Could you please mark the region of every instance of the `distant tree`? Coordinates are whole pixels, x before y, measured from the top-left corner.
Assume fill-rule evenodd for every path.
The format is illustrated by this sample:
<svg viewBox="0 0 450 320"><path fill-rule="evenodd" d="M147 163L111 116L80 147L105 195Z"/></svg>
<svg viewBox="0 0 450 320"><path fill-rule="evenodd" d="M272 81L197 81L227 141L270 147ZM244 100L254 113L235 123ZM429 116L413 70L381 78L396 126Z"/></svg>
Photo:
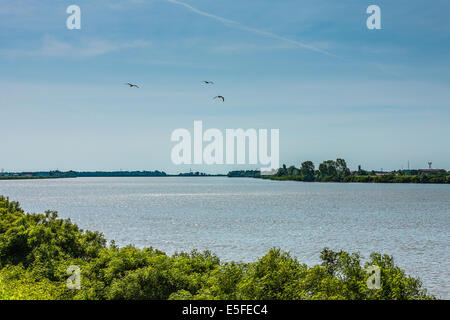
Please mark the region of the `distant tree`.
<svg viewBox="0 0 450 320"><path fill-rule="evenodd" d="M294 166L289 166L291 167L287 168L287 174L291 176L294 176L299 175L300 171Z"/></svg>
<svg viewBox="0 0 450 320"><path fill-rule="evenodd" d="M337 165L335 161L331 160L329 160L322 162L319 166L319 168L320 174L322 178L327 177L333 177L337 175Z"/></svg>
<svg viewBox="0 0 450 320"><path fill-rule="evenodd" d="M314 179L314 175L315 167L312 161L306 161L302 163L301 166L300 172L303 177L304 180L307 181L313 181Z"/></svg>
<svg viewBox="0 0 450 320"><path fill-rule="evenodd" d="M282 168L279 168L276 174L276 176L284 176L288 174L287 168L285 164L283 164Z"/></svg>
<svg viewBox="0 0 450 320"><path fill-rule="evenodd" d="M340 176L344 177L350 175L350 171L347 166L346 161L343 159L339 158L337 159L336 160L336 170L339 172Z"/></svg>

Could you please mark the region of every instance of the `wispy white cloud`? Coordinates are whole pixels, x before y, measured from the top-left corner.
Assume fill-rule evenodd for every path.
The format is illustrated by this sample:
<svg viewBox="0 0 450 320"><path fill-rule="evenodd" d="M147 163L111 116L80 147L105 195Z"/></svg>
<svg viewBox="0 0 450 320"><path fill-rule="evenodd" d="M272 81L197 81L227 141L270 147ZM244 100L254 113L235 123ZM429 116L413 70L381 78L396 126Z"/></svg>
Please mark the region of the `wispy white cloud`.
<svg viewBox="0 0 450 320"><path fill-rule="evenodd" d="M295 40L273 33L244 25L239 22L222 17L200 10L186 3L176 0L165 0L168 2L180 6L184 7L195 13L218 21L226 25L257 34L289 43L302 48L323 54L330 56L339 57L334 54L313 45L304 43L300 41Z"/></svg>
<svg viewBox="0 0 450 320"><path fill-rule="evenodd" d="M83 58L99 56L123 49L145 47L151 44L150 42L138 40L127 42L117 43L105 40L89 39L82 40L78 43L70 43L58 40L49 36L45 36L43 39L42 44L39 48L31 49L10 49L0 50L0 54L4 56L8 56L12 57L17 56L33 56L56 57L67 57L71 58L76 57Z"/></svg>

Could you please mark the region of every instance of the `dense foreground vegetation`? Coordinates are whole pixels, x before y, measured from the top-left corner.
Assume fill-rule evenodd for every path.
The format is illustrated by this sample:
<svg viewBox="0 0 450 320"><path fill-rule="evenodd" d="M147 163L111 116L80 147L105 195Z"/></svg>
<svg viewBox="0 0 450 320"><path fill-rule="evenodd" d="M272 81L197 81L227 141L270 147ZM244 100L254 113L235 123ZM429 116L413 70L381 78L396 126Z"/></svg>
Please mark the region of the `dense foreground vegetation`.
<svg viewBox="0 0 450 320"><path fill-rule="evenodd" d="M351 172L344 159L337 159L324 161L320 164L317 171L312 161L306 161L301 164L300 169L293 166L287 167L285 165L277 171L275 175L269 176L261 176L248 171L243 171L241 176L252 177L259 177L274 180L289 180L311 182L355 182L378 183L446 183L450 183L450 173L443 170L438 170L431 172L424 170L402 170L390 172L382 172L368 171L364 170L359 167L357 171ZM235 171L232 176L240 176Z"/></svg>
<svg viewBox="0 0 450 320"><path fill-rule="evenodd" d="M431 299L419 280L405 275L404 271L395 265L392 257L374 252L365 266L376 265L381 268L381 290L369 289L366 284L369 275L361 264L360 255L324 249L321 254L322 264L310 267L300 263L285 252L275 249L270 250L266 255L253 263L231 262L220 262L219 258L209 252L200 253L196 251L169 256L162 252L151 248L140 249L130 246L119 248L113 243L107 245L103 236L97 232L83 231L68 220L58 219L55 211L42 214L25 214L17 203L0 196L0 299ZM68 276L67 270L72 264L81 268L81 289L68 289L66 285Z"/></svg>

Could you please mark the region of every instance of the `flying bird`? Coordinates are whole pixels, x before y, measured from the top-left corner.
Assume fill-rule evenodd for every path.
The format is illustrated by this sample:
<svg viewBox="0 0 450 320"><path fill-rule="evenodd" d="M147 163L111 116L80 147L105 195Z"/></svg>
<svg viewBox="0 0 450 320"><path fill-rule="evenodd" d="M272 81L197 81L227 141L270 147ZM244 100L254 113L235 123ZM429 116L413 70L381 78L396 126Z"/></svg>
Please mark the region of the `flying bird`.
<svg viewBox="0 0 450 320"><path fill-rule="evenodd" d="M218 99L216 98L222 99L223 103L225 100L225 98L224 97L219 95L219 96L214 97L213 99Z"/></svg>
<svg viewBox="0 0 450 320"><path fill-rule="evenodd" d="M202 81L206 84L214 84L214 82L212 81Z"/></svg>
<svg viewBox="0 0 450 320"><path fill-rule="evenodd" d="M124 83L127 85L131 88L134 87L139 88L139 86L135 84L129 83Z"/></svg>

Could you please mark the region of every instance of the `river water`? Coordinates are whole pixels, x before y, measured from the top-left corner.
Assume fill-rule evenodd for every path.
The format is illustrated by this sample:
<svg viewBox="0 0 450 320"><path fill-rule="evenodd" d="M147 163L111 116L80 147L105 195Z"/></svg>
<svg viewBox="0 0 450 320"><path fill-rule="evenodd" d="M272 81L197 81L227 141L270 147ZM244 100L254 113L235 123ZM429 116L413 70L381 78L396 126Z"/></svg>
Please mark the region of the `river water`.
<svg viewBox="0 0 450 320"><path fill-rule="evenodd" d="M310 265L320 263L320 252L324 247L351 252L359 252L366 260L372 251L393 255L397 264L409 274L420 278L431 293L441 298L450 299L450 185L309 183L271 181L256 179L216 177L168 177L152 178L85 178L69 179L0 181L0 194L20 202L23 209L30 212L42 212L49 209L58 211L60 217L70 219L84 229L97 230L103 233L108 240L115 240L119 246L131 244L141 248L151 246L171 254L177 251L189 251L194 248L213 251L224 261L231 260L252 261L263 255L272 247L278 247L289 252L301 262Z"/></svg>

